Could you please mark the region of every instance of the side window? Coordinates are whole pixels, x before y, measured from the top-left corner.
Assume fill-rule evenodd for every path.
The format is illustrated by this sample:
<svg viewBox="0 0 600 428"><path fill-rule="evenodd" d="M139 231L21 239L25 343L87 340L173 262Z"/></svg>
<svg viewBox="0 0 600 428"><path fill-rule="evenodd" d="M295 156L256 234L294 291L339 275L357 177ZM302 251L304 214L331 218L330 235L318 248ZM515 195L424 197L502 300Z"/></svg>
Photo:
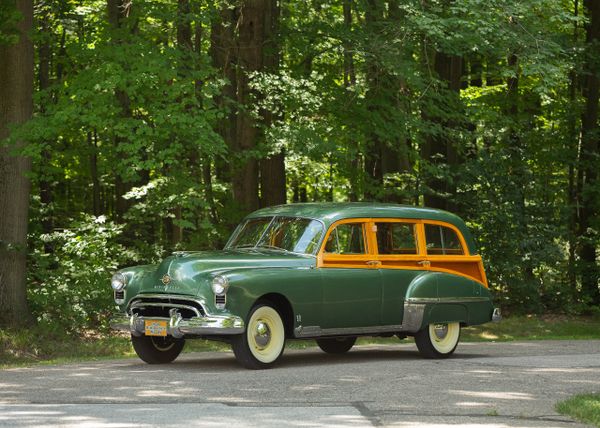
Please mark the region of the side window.
<svg viewBox="0 0 600 428"><path fill-rule="evenodd" d="M455 231L447 227L443 226L429 224L425 224L425 234L427 250L427 254L432 255L463 255L464 251L462 247L459 239Z"/></svg>
<svg viewBox="0 0 600 428"><path fill-rule="evenodd" d="M415 224L409 223L401 223L381 222L376 224L376 234L379 254L418 254Z"/></svg>
<svg viewBox="0 0 600 428"><path fill-rule="evenodd" d="M362 223L345 223L337 226L329 235L325 248L325 253L346 254L366 254Z"/></svg>

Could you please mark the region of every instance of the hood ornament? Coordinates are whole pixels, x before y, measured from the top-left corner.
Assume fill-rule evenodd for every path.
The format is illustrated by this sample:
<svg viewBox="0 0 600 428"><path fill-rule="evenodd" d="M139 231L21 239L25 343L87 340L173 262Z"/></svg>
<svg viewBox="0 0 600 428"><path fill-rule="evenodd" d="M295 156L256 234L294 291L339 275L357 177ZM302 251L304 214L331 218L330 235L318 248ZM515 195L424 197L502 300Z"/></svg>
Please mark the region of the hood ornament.
<svg viewBox="0 0 600 428"><path fill-rule="evenodd" d="M168 274L164 274L161 280L161 282L166 286L171 283L171 278Z"/></svg>

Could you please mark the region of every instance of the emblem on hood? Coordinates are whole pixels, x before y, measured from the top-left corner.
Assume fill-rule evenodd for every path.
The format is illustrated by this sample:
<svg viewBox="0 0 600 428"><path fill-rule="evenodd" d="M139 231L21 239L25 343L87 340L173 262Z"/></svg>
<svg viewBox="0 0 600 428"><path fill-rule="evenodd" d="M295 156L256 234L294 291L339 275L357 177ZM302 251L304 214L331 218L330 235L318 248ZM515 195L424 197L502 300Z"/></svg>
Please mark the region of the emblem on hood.
<svg viewBox="0 0 600 428"><path fill-rule="evenodd" d="M171 277L167 274L166 274L162 277L161 281L166 287L171 281Z"/></svg>

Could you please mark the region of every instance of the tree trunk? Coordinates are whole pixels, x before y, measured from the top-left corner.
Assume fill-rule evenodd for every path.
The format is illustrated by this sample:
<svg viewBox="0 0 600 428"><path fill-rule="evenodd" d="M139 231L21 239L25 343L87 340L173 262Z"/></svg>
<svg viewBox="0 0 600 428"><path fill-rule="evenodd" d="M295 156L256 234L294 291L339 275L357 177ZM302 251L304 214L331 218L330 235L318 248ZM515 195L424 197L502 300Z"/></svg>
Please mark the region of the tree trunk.
<svg viewBox="0 0 600 428"><path fill-rule="evenodd" d="M237 59L235 47L235 30L237 25L239 10L225 6L211 24L211 38L210 53L214 67L220 70L226 81L220 95L216 99L217 106L226 111L226 115L217 125L217 131L229 149L232 154L238 152L238 147L236 135L237 127L237 108L234 104L237 97L237 84L236 69ZM225 182L231 180L231 173L229 163L215 158L215 172L217 177Z"/></svg>
<svg viewBox="0 0 600 428"><path fill-rule="evenodd" d="M285 156L283 148L279 152L260 160L260 174L261 206L272 206L286 203L286 189ZM271 73L277 73L279 69L280 55L280 49L278 37L278 24L280 12L277 0L267 0L264 18L265 31L264 36L265 37L263 60L263 69ZM263 126L265 130L272 124L275 119L271 111L264 110L260 113L263 119Z"/></svg>
<svg viewBox="0 0 600 428"><path fill-rule="evenodd" d="M350 183L349 195L348 196L350 201L358 201L362 195L362 173L360 151L358 141L352 140L347 143L351 149L349 155L348 163ZM352 45L348 37L345 37L343 43L344 60L343 79L345 88L355 87L356 83L356 72ZM350 36L352 30L353 20L352 10L353 6L353 0L343 0L344 31Z"/></svg>
<svg viewBox="0 0 600 428"><path fill-rule="evenodd" d="M369 137L369 146L366 147L364 164L367 181L365 188L365 198L371 200L376 200L381 196L383 185L383 173L382 162L384 143L378 134L377 129L372 128L373 131ZM375 59L369 56L366 62L366 77L368 88L369 110L374 116L380 114L378 105L382 102L378 99L382 96L382 87L384 78L381 70ZM367 27L372 34L377 35L379 23L383 18L384 5L382 0L368 0L366 6L365 21Z"/></svg>
<svg viewBox="0 0 600 428"><path fill-rule="evenodd" d="M572 156L569 160L568 171L568 184L567 193L569 210L568 247L568 261L567 278L570 290L572 295L576 295L577 285L577 264L576 260L577 250L578 225L579 211L579 194L577 191L576 168L579 158L579 133L577 123L577 115L571 112L568 121L568 129L571 141L569 145L568 150ZM570 71L569 92L569 101L572 105L576 105L577 100L578 76L576 70ZM574 44L578 43L579 37L579 28L578 21L574 20L573 40ZM578 19L579 11L579 0L574 0L574 17Z"/></svg>
<svg viewBox="0 0 600 428"><path fill-rule="evenodd" d="M90 174L92 182L92 207L94 216L98 216L102 213L100 201L100 183L98 171L98 145L96 128L92 131L88 132L88 142L90 146L91 155L90 156Z"/></svg>
<svg viewBox="0 0 600 428"><path fill-rule="evenodd" d="M234 198L244 213L256 210L259 206L258 189L258 174L259 170L258 161L251 153L256 147L259 135L258 125L250 112L245 110L251 108L251 90L249 86L249 74L254 71L263 70L264 48L267 30L265 23L265 12L271 9L271 0L245 0L242 5L240 13L237 52L239 70L237 74L237 100L240 105L246 107L238 113L237 122L237 139L239 151L238 161L234 167L232 183Z"/></svg>
<svg viewBox="0 0 600 428"><path fill-rule="evenodd" d="M26 270L27 234L30 185L27 175L31 169L31 160L25 157L11 154L12 149L21 149L26 143L21 141L11 148L0 148L0 327L20 327L31 320L26 298ZM33 20L33 5L31 0L17 0L12 2L23 16L18 24L19 40L15 45L0 45L0 105L0 141L9 136L9 126L21 124L30 119L33 111L33 100L34 59L32 42L29 38Z"/></svg>
<svg viewBox="0 0 600 428"><path fill-rule="evenodd" d="M600 144L600 128L598 124L599 115L600 85L600 73L597 67L597 62L600 57L600 2L593 0L583 0L589 20L586 26L586 40L587 50L583 90L585 105L581 120L582 132L582 149L580 171L582 175L582 203L579 230L580 238L579 256L582 264L582 294L596 305L600 304L600 293L598 285L600 274L596 258L598 241L591 229L598 229L598 217L600 213L600 195L598 189L598 173L600 166L598 159Z"/></svg>
<svg viewBox="0 0 600 428"><path fill-rule="evenodd" d="M445 132L440 135L428 135L422 150L422 157L438 169L448 164L449 170L453 171L453 167L460 163L456 142L450 140ZM463 62L461 57L451 55L441 52L435 52L434 69L446 90L449 91L448 96L453 97L452 105L460 105L459 96L461 79L463 71ZM455 185L450 180L449 176L440 177L438 173L425 181L431 192L424 194L425 206L442 209L455 209L453 203L449 200L448 195L454 195L456 191ZM432 116L425 113L424 117L428 120L439 123L446 131L458 125L452 119ZM448 116L455 113L447 111Z"/></svg>
<svg viewBox="0 0 600 428"><path fill-rule="evenodd" d="M48 10L45 7L40 15L38 23L42 32L38 52L39 63L38 72L38 83L40 91L48 91L51 83L50 74L52 52L51 43L50 19ZM41 153L43 161L41 166L42 170L40 174L39 184L40 202L45 208L45 213L41 221L42 229L43 233L48 234L54 230L53 214L50 208L53 201L53 196L51 180L51 176L48 171L43 169L51 164L51 148L52 142L45 142ZM52 102L52 97L47 93L40 103L40 111L42 114L46 112L46 102ZM45 241L44 246L45 253L49 253L53 252L53 247L51 243Z"/></svg>
<svg viewBox="0 0 600 428"><path fill-rule="evenodd" d="M113 39L114 43L119 44L123 42L120 33L125 25L130 12L131 2L124 0L107 0L107 5L108 21L112 28L113 32ZM120 173L116 171L115 176L115 217L118 221L122 221L124 215L131 205L131 202L123 198L123 195L128 192L133 185L124 181ZM130 99L127 93L120 89L115 89L115 95L118 103L121 109L121 117L126 118L131 117ZM125 144L123 137L118 136L114 136L113 141L117 155L120 150L120 145Z"/></svg>
<svg viewBox="0 0 600 428"><path fill-rule="evenodd" d="M261 206L265 207L270 206L278 205L286 203L286 184L285 161L285 155L283 151L273 155L265 159L261 159L260 166L261 202Z"/></svg>

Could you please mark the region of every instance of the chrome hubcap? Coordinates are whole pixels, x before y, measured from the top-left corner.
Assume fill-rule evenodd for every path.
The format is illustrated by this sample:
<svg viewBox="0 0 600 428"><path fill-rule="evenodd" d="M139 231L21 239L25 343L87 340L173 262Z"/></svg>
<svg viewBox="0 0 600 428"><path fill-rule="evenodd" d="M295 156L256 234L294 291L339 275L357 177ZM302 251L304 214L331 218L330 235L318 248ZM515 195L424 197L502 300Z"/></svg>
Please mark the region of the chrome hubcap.
<svg viewBox="0 0 600 428"><path fill-rule="evenodd" d="M448 325L446 324L436 324L434 327L434 331L437 338L441 340L445 339L448 333Z"/></svg>
<svg viewBox="0 0 600 428"><path fill-rule="evenodd" d="M263 349L269 344L271 337L271 333L269 327L266 323L262 321L258 321L255 328L254 336L255 342L259 348Z"/></svg>

